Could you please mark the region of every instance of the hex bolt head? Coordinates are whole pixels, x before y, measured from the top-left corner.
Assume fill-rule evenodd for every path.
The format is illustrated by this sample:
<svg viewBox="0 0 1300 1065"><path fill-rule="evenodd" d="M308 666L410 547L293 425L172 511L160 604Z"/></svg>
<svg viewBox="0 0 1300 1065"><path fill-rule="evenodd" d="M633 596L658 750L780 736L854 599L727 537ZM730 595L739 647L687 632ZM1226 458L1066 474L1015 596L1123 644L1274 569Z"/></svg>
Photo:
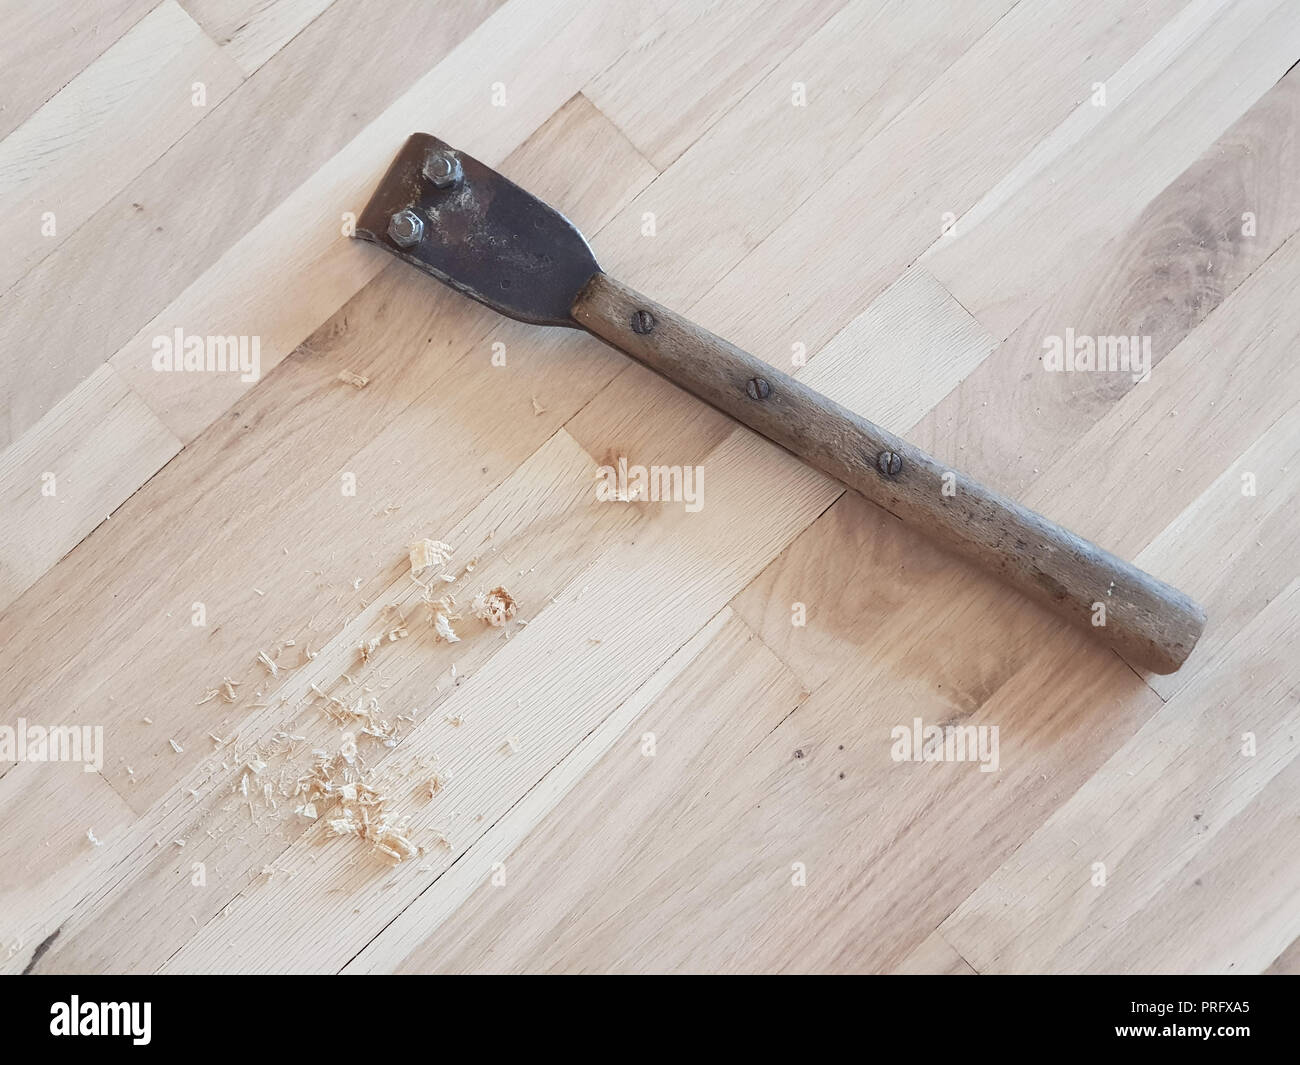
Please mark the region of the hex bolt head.
<svg viewBox="0 0 1300 1065"><path fill-rule="evenodd" d="M771 387L769 382L765 379L761 377L756 377L751 379L747 382L746 389L747 393L751 399L758 400L762 400L768 398L771 393Z"/></svg>
<svg viewBox="0 0 1300 1065"><path fill-rule="evenodd" d="M900 455L890 450L885 450L878 455L877 464L881 472L887 476L896 476L902 469L902 459Z"/></svg>
<svg viewBox="0 0 1300 1065"><path fill-rule="evenodd" d="M442 189L450 188L463 180L463 170L460 160L448 151L433 148L426 157L422 167L423 176L437 188Z"/></svg>
<svg viewBox="0 0 1300 1065"><path fill-rule="evenodd" d="M424 230L424 222L412 209L406 208L392 215L388 229L388 235L399 246L405 248L410 247L418 243L422 238Z"/></svg>
<svg viewBox="0 0 1300 1065"><path fill-rule="evenodd" d="M646 335L650 333L654 327L655 321L652 314L645 310L638 310L632 317L631 325L634 332L639 335Z"/></svg>

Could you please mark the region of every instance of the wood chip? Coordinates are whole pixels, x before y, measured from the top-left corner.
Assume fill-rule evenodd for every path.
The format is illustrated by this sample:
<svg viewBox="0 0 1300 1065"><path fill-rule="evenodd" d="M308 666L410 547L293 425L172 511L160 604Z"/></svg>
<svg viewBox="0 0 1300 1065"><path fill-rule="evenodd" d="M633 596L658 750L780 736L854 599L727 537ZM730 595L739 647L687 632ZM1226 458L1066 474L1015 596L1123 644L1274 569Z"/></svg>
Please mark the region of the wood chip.
<svg viewBox="0 0 1300 1065"><path fill-rule="evenodd" d="M364 388L369 382L369 378L349 370L343 370L338 375L337 380L350 385L358 389Z"/></svg>
<svg viewBox="0 0 1300 1065"><path fill-rule="evenodd" d="M410 569L413 576L417 576L424 570L432 566L443 566L451 557L453 550L447 543L425 538L410 545L409 550Z"/></svg>
<svg viewBox="0 0 1300 1065"><path fill-rule="evenodd" d="M493 627L503 627L517 612L517 605L512 596L502 587L498 587L487 593L480 592L473 601L470 608L475 616Z"/></svg>

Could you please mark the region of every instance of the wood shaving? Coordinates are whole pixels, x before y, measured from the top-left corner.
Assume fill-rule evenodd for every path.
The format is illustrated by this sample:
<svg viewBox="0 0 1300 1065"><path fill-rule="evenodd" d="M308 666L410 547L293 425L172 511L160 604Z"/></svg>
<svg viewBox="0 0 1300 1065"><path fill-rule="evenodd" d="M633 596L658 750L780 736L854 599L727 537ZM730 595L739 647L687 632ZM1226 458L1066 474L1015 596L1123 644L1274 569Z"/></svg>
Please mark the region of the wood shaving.
<svg viewBox="0 0 1300 1065"><path fill-rule="evenodd" d="M521 750L521 746L517 737L508 734L502 746L502 750L509 753L517 753Z"/></svg>
<svg viewBox="0 0 1300 1065"><path fill-rule="evenodd" d="M531 397L531 401L535 416L538 416L547 410L537 401L536 397Z"/></svg>
<svg viewBox="0 0 1300 1065"><path fill-rule="evenodd" d="M169 743L175 753L183 753L183 747L174 739L169 739Z"/></svg>
<svg viewBox="0 0 1300 1065"><path fill-rule="evenodd" d="M490 592L477 594L471 605L471 610L475 616L493 627L503 627L517 612L517 605L512 596L502 587L497 587Z"/></svg>
<svg viewBox="0 0 1300 1065"><path fill-rule="evenodd" d="M461 615L454 613L455 601L453 596L447 595L432 600L431 594L426 590L425 598L430 608L430 621L434 629L436 639L441 642L455 643L460 641L460 637L456 633L452 627L451 622L459 619Z"/></svg>
<svg viewBox="0 0 1300 1065"><path fill-rule="evenodd" d="M446 615L435 610L432 617L434 629L438 640L449 643L460 642L460 637L454 632Z"/></svg>
<svg viewBox="0 0 1300 1065"><path fill-rule="evenodd" d="M368 662L382 641L383 637L374 637L369 640L358 645L358 651L362 662Z"/></svg>
<svg viewBox="0 0 1300 1065"><path fill-rule="evenodd" d="M201 705L215 698L220 698L227 703L234 703L238 697L234 690L240 683L224 677L219 688L209 689L197 705Z"/></svg>
<svg viewBox="0 0 1300 1065"><path fill-rule="evenodd" d="M442 567L450 558L454 550L447 543L426 538L409 545L410 568L412 576L417 576L426 569L433 566Z"/></svg>
<svg viewBox="0 0 1300 1065"><path fill-rule="evenodd" d="M102 846L102 841L97 838L92 828L87 830L87 840L93 845L97 847Z"/></svg>
<svg viewBox="0 0 1300 1065"><path fill-rule="evenodd" d="M342 370L337 377L338 381L351 385L358 389L364 388L369 382L369 378L349 370Z"/></svg>

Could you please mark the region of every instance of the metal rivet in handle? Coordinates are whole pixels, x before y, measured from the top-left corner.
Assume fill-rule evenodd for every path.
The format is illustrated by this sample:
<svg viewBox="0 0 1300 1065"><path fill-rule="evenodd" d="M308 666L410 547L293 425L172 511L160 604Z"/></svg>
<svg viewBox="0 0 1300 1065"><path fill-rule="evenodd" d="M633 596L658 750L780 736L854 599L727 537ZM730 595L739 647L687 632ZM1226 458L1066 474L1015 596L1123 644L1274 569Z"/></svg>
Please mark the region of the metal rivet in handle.
<svg viewBox="0 0 1300 1065"><path fill-rule="evenodd" d="M638 310L632 317L632 328L635 333L641 335L649 334L654 327L655 321L651 313L645 310Z"/></svg>
<svg viewBox="0 0 1300 1065"><path fill-rule="evenodd" d="M878 455L877 464L882 473L888 476L895 476L901 471L902 465L901 456L895 452L886 449Z"/></svg>
<svg viewBox="0 0 1300 1065"><path fill-rule="evenodd" d="M761 377L756 377L751 379L747 382L746 389L750 398L756 400L762 400L768 398L771 393L771 387L769 382L765 379Z"/></svg>

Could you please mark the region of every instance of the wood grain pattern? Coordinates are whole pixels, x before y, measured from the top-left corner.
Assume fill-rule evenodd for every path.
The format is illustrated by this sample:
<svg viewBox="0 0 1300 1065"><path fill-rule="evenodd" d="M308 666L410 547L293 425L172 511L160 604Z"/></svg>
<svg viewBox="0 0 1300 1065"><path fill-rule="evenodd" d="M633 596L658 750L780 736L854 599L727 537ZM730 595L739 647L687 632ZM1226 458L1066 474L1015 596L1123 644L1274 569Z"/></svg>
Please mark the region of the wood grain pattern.
<svg viewBox="0 0 1300 1065"><path fill-rule="evenodd" d="M0 761L0 971L591 972L1295 972L1300 967L1295 692L1300 306L1300 46L1295 4L1274 0L809 0L702 5L694 0L393 0L213 0L0 1L0 473L0 720L103 727L104 766ZM581 330L540 330L504 320L342 235L403 140L416 129L444 137L559 207L586 233L603 267L806 387L1196 596L1210 611L1205 636L1177 674L1147 674L873 504ZM287 731L330 749L343 734L310 686L404 714L400 743L360 742L417 835L444 827L448 842L394 868L280 808L256 811L238 801L238 765ZM424 535L452 540L458 597L503 583L520 602L509 636L467 617L450 645L420 627L362 661L357 646L414 604L406 548ZM152 336L182 326L188 334L261 336L264 371L255 383L152 371ZM1152 376L1043 372L1044 340L1064 334L1150 336ZM625 463L693 471L703 502L598 499L598 471ZM997 739L999 764L898 758L894 734L920 723ZM437 755L450 777L430 799L418 766ZM203 696L225 676L241 682L232 703Z"/></svg>
<svg viewBox="0 0 1300 1065"><path fill-rule="evenodd" d="M180 450L181 445L111 368L104 365L19 441L0 453L0 502L6 518L0 533L0 609L8 606L64 555L71 550Z"/></svg>
<svg viewBox="0 0 1300 1065"><path fill-rule="evenodd" d="M0 241L9 251L0 267L0 293L9 288L166 151L243 81L241 72L173 1L161 3L0 144ZM195 85L202 85L204 106L196 106Z"/></svg>

